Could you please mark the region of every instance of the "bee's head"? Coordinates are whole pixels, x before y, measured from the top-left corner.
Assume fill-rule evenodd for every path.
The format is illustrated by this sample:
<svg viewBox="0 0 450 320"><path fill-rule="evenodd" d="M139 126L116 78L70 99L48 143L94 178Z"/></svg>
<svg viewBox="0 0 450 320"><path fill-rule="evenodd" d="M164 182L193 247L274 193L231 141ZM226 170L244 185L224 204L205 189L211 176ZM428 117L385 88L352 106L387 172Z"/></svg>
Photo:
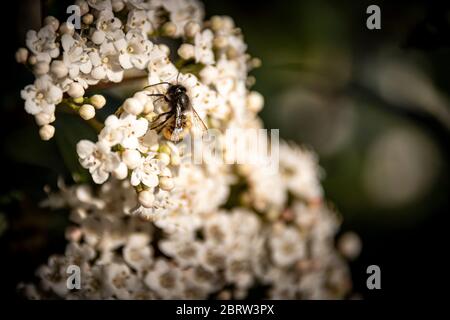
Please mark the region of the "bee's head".
<svg viewBox="0 0 450 320"><path fill-rule="evenodd" d="M186 88L184 86L177 84L175 85L171 85L168 89L167 94L170 95L179 95L183 93L186 93Z"/></svg>

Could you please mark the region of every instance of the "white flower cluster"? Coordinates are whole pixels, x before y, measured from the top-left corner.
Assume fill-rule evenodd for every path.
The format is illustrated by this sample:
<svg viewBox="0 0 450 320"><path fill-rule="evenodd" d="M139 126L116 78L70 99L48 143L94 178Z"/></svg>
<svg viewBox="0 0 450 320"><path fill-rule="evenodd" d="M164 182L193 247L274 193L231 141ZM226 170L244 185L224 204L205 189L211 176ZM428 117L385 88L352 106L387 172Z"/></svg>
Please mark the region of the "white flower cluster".
<svg viewBox="0 0 450 320"><path fill-rule="evenodd" d="M172 224L165 221L153 224L137 216L131 216L126 213L135 204L136 196L128 181L109 180L96 193L87 185L67 187L60 183L61 192L52 194L44 204L53 208L70 207L70 218L75 224L67 229L66 237L69 241L65 254L51 256L47 264L38 269L39 285L26 285L22 287L29 298L100 299L168 299L245 298L253 287L267 288L260 297L276 299L332 299L344 297L350 289L349 275L345 261L334 249L333 243L338 224L336 215L321 203L307 204L297 199L277 217L267 221L250 208L236 207L230 210L217 208L200 214L172 217ZM70 290L67 286L67 269L71 264L81 268L81 290ZM174 223L178 223L178 228L174 228ZM212 184L210 193L214 192Z"/></svg>
<svg viewBox="0 0 450 320"><path fill-rule="evenodd" d="M217 15L203 22L203 10L197 1L179 0L102 0L76 1L82 10L82 32L77 32L53 18L48 18L46 26L37 32L30 31L27 38L27 49L18 50L18 59L31 65L37 77L35 84L26 87L22 92L28 112L35 115L45 140L53 137L54 111L66 104L78 111L83 119L93 119L96 110L107 103L102 95L84 97L85 90L101 81L121 82L127 70L144 70L149 86L126 99L116 112L107 118L96 142L81 140L76 147L81 165L88 170L97 186L93 188L86 185L67 187L60 183L60 193L50 195L45 204L51 207L69 207L73 224L67 231L68 245L65 254L52 256L38 272L40 284L23 286L28 297L35 298L91 299L245 298L254 287L270 298L342 298L350 291L350 281L346 263L333 247L339 222L337 217L324 203L317 160L312 152L286 143L280 143L280 172L272 172L254 164L233 164L211 160L217 153L203 153L204 161L199 165L186 160L190 155L185 140L173 143L166 131L159 133L151 127L169 107L162 97L168 84L180 84L186 88L191 104L209 128L222 133L229 129L259 129L263 127L257 115L263 105L262 95L248 89L248 71L260 63L249 56L241 33L231 18ZM66 287L67 269L71 265L80 266L82 273L81 290L71 290ZM247 148L237 149L231 143L222 143L220 153L230 158L250 152ZM183 135L195 135L192 117Z"/></svg>
<svg viewBox="0 0 450 320"><path fill-rule="evenodd" d="M34 84L26 85L21 94L25 102L25 110L34 116L39 127L42 140L52 139L55 130L51 123L55 121L55 113L57 109L69 106L80 114L83 119L89 120L95 116L95 108L103 108L104 102L97 99L83 99L86 89L101 82L121 82L125 72L133 70L142 70L150 72L152 68L159 68L158 63L166 64L169 51L167 45L154 43L149 39L164 35L168 37L181 37L193 43L192 50L197 62L212 63L212 48L204 48L207 36L196 36L204 15L200 2L187 0L141 1L121 0L91 1L79 0L75 2L80 8L82 19L81 30L75 30L74 25L66 22L62 23L55 18L50 16L45 19L45 26L38 31L31 30L27 33L26 42L27 48L20 48L16 54L17 61L30 67L36 77ZM119 18L124 12L128 14L123 18Z"/></svg>

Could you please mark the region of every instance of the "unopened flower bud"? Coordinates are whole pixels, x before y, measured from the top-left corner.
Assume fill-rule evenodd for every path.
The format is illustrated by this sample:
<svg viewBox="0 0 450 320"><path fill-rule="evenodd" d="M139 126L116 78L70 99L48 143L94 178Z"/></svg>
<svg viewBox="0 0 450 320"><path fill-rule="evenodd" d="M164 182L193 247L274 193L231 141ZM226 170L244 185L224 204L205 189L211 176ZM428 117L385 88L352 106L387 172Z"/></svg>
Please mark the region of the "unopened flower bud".
<svg viewBox="0 0 450 320"><path fill-rule="evenodd" d="M171 37L175 36L177 31L177 27L174 23L169 21L169 22L164 23L164 24L162 27L162 31L163 35Z"/></svg>
<svg viewBox="0 0 450 320"><path fill-rule="evenodd" d="M140 101L141 104L144 105L145 105L145 104L149 99L148 95L143 92L141 92L139 91L134 94L133 98L135 98Z"/></svg>
<svg viewBox="0 0 450 320"><path fill-rule="evenodd" d="M77 242L81 239L82 233L81 228L73 226L70 226L66 228L65 235L66 239L72 242Z"/></svg>
<svg viewBox="0 0 450 320"><path fill-rule="evenodd" d="M52 16L47 16L44 20L44 24L46 25L50 25L55 32L58 30L60 24L58 19Z"/></svg>
<svg viewBox="0 0 450 320"><path fill-rule="evenodd" d="M223 25L223 21L222 17L216 15L216 16L211 17L210 22L212 31L219 31L221 30Z"/></svg>
<svg viewBox="0 0 450 320"><path fill-rule="evenodd" d="M23 64L25 64L27 62L28 56L28 50L25 48L19 48L16 52L15 57L17 62Z"/></svg>
<svg viewBox="0 0 450 320"><path fill-rule="evenodd" d="M214 47L221 49L226 47L228 44L228 39L224 36L218 36L214 38L213 43Z"/></svg>
<svg viewBox="0 0 450 320"><path fill-rule="evenodd" d="M89 120L95 117L95 109L92 105L88 104L85 104L80 107L79 112L80 116L85 120Z"/></svg>
<svg viewBox="0 0 450 320"><path fill-rule="evenodd" d="M65 77L68 73L68 69L64 62L60 60L54 60L51 65L50 69L52 73L53 74L58 78L60 78Z"/></svg>
<svg viewBox="0 0 450 320"><path fill-rule="evenodd" d="M122 159L126 165L129 169L135 169L139 164L141 160L141 157L140 152L134 149L126 149L122 154Z"/></svg>
<svg viewBox="0 0 450 320"><path fill-rule="evenodd" d="M112 172L113 175L116 179L121 180L125 179L128 175L128 170L127 165L123 162L121 162L117 168Z"/></svg>
<svg viewBox="0 0 450 320"><path fill-rule="evenodd" d="M262 63L261 59L260 59L256 57L255 57L251 59L250 64L252 68L257 68L261 67Z"/></svg>
<svg viewBox="0 0 450 320"><path fill-rule="evenodd" d="M151 208L153 205L155 198L153 192L152 192L148 190L144 190L140 192L139 191L138 199L140 204L145 207L147 208Z"/></svg>
<svg viewBox="0 0 450 320"><path fill-rule="evenodd" d="M172 153L170 157L171 159L170 164L174 166L179 166L181 163L181 159L179 155L174 153L173 154Z"/></svg>
<svg viewBox="0 0 450 320"><path fill-rule="evenodd" d="M153 102L150 100L145 103L143 112L144 114L148 114L152 112L153 112L154 108Z"/></svg>
<svg viewBox="0 0 450 320"><path fill-rule="evenodd" d="M90 97L90 102L96 109L100 109L104 107L106 103L106 100L104 96L99 94L97 94Z"/></svg>
<svg viewBox="0 0 450 320"><path fill-rule="evenodd" d="M66 34L73 35L75 30L75 29L73 25L74 24L70 24L66 22L62 23L59 29L59 30L61 34Z"/></svg>
<svg viewBox="0 0 450 320"><path fill-rule="evenodd" d="M48 124L54 121L56 116L42 112L35 116L36 123L40 126L43 126Z"/></svg>
<svg viewBox="0 0 450 320"><path fill-rule="evenodd" d="M174 182L172 178L163 176L164 177L159 177L159 186L162 190L169 191L173 189L174 187Z"/></svg>
<svg viewBox="0 0 450 320"><path fill-rule="evenodd" d="M159 153L157 157L163 164L167 166L170 162L170 156L166 153Z"/></svg>
<svg viewBox="0 0 450 320"><path fill-rule="evenodd" d="M75 98L84 96L85 91L82 85L76 82L73 82L70 86L68 91L67 92L71 97Z"/></svg>
<svg viewBox="0 0 450 320"><path fill-rule="evenodd" d="M188 60L194 57L195 53L195 51L194 46L190 44L184 43L179 48L177 52L179 56L183 59Z"/></svg>
<svg viewBox="0 0 450 320"><path fill-rule="evenodd" d="M144 108L143 104L137 99L135 98L130 98L126 99L123 105L124 110L129 113L134 115L138 115L141 114Z"/></svg>
<svg viewBox="0 0 450 320"><path fill-rule="evenodd" d="M102 44L104 42L105 38L106 35L104 31L100 30L96 30L92 35L92 42L98 45Z"/></svg>
<svg viewBox="0 0 450 320"><path fill-rule="evenodd" d="M191 38L195 37L196 34L200 32L200 26L197 22L191 21L187 23L186 23L184 28L186 36Z"/></svg>
<svg viewBox="0 0 450 320"><path fill-rule="evenodd" d="M235 50L237 49L231 46L229 46L226 51L227 57L232 60L233 59L237 58L239 54L237 50Z"/></svg>
<svg viewBox="0 0 450 320"><path fill-rule="evenodd" d="M42 140L47 141L51 139L54 135L55 131L55 127L51 126L53 125L46 125L42 126L39 131L40 136Z"/></svg>
<svg viewBox="0 0 450 320"><path fill-rule="evenodd" d="M158 47L165 55L170 55L170 50L169 46L168 46L164 44L159 44Z"/></svg>
<svg viewBox="0 0 450 320"><path fill-rule="evenodd" d="M124 2L122 1L124 0L112 0L112 8L114 12L118 12L122 10L125 6Z"/></svg>
<svg viewBox="0 0 450 320"><path fill-rule="evenodd" d="M94 20L94 16L92 14L88 13L86 14L82 17L82 20L84 24L88 25L92 24Z"/></svg>
<svg viewBox="0 0 450 320"><path fill-rule="evenodd" d="M89 12L89 7L88 3L84 0L76 0L75 3L75 5L79 6L80 10L80 14L83 15L84 15Z"/></svg>
<svg viewBox="0 0 450 320"><path fill-rule="evenodd" d="M347 232L340 237L338 241L338 245L337 245L339 250L343 256L349 259L353 259L357 257L359 255L362 246L361 241L359 237L356 233L352 232Z"/></svg>
<svg viewBox="0 0 450 320"><path fill-rule="evenodd" d="M32 55L30 57L29 55L28 62L29 64L33 66L34 65L37 63L37 59L36 56Z"/></svg>
<svg viewBox="0 0 450 320"><path fill-rule="evenodd" d="M228 16L223 16L222 19L222 29L227 31L231 31L235 26L234 22L232 18Z"/></svg>
<svg viewBox="0 0 450 320"><path fill-rule="evenodd" d="M247 97L247 106L249 110L256 113L260 111L262 108L264 104L264 99L262 95L259 92L253 91L249 93Z"/></svg>
<svg viewBox="0 0 450 320"><path fill-rule="evenodd" d="M36 63L33 68L34 73L39 76L44 75L48 73L50 68L48 63L42 61L37 63Z"/></svg>

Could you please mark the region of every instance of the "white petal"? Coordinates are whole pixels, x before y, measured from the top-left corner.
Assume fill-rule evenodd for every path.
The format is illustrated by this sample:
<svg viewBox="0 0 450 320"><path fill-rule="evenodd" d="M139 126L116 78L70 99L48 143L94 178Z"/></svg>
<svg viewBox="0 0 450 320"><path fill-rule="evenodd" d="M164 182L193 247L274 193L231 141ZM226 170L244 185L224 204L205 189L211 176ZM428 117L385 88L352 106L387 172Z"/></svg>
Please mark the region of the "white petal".
<svg viewBox="0 0 450 320"><path fill-rule="evenodd" d="M77 147L77 153L80 158L83 159L87 157L93 153L96 147L96 146L93 142L86 140L82 140L78 142Z"/></svg>
<svg viewBox="0 0 450 320"><path fill-rule="evenodd" d="M142 183L149 187L156 187L158 185L159 181L158 176L156 175L151 174L149 175L145 175L142 179Z"/></svg>
<svg viewBox="0 0 450 320"><path fill-rule="evenodd" d="M92 173L92 177L94 182L98 184L102 184L103 183L108 179L109 175L109 173L105 171L101 170L96 170L96 171Z"/></svg>
<svg viewBox="0 0 450 320"><path fill-rule="evenodd" d="M25 102L25 109L27 113L34 115L40 112L41 112L41 107L34 102L33 100L29 99L28 98Z"/></svg>
<svg viewBox="0 0 450 320"><path fill-rule="evenodd" d="M130 59L130 55L126 54L123 54L119 55L119 61L121 65L124 69L131 69L133 66Z"/></svg>
<svg viewBox="0 0 450 320"><path fill-rule="evenodd" d="M140 184L141 181L140 180L138 173L135 171L139 170L138 168L137 170L133 170L133 171L131 175L130 182L132 186L136 186Z"/></svg>
<svg viewBox="0 0 450 320"><path fill-rule="evenodd" d="M148 122L146 119L142 118L136 120L133 127L135 134L136 137L140 137L144 135L147 132L148 128Z"/></svg>
<svg viewBox="0 0 450 320"><path fill-rule="evenodd" d="M68 34L64 34L61 39L62 46L64 50L65 51L69 51L72 46L74 45L75 41L72 36Z"/></svg>

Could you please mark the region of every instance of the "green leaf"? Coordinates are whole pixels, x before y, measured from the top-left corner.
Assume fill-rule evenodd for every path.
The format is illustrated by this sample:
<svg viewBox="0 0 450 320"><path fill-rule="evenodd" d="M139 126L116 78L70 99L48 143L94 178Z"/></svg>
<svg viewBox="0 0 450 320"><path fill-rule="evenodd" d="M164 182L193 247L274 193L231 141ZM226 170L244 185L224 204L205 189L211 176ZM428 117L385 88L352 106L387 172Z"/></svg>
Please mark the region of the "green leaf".
<svg viewBox="0 0 450 320"><path fill-rule="evenodd" d="M56 123L56 127L55 140L65 165L71 173L73 180L78 183L90 181L90 176L86 169L82 168L79 162L76 150L76 145L81 139L86 139L94 142L97 138L95 131L86 123L80 118L72 115L64 114L59 114Z"/></svg>
<svg viewBox="0 0 450 320"><path fill-rule="evenodd" d="M40 139L37 126L27 126L29 127L22 128L13 132L6 137L4 143L4 151L6 156L12 160L19 163L46 168L61 172L64 168L61 163L57 150L58 150L54 141L43 141Z"/></svg>

